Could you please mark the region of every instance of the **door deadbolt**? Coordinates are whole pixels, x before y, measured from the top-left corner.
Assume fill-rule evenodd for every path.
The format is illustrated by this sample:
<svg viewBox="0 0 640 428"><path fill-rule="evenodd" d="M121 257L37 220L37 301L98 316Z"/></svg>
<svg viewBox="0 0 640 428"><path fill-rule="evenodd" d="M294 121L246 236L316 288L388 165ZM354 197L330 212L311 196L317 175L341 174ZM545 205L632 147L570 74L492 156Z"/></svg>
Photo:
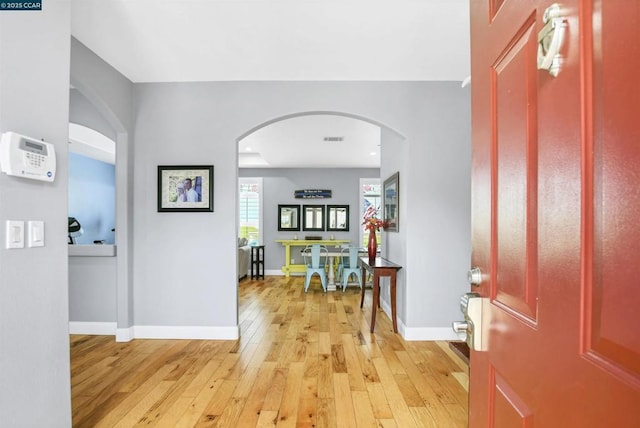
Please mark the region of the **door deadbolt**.
<svg viewBox="0 0 640 428"><path fill-rule="evenodd" d="M484 351L487 349L486 338L483 338L483 331L482 318L483 304L487 300L476 293L465 293L460 299L460 309L464 316L464 321L454 321L451 326L456 333L466 333L466 341L469 348L478 351Z"/></svg>

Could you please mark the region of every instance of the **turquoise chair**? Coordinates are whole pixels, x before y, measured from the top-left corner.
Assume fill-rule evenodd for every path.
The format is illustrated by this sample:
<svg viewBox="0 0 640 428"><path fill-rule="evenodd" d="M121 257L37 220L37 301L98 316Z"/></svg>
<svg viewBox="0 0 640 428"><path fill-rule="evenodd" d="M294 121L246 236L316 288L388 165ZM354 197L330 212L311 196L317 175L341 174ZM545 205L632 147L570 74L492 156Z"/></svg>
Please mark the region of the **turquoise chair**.
<svg viewBox="0 0 640 428"><path fill-rule="evenodd" d="M304 291L307 292L309 287L311 278L314 274L318 274L320 278L324 292L327 292L327 275L325 268L328 258L328 251L326 247L318 244L314 244L306 247L303 251L303 255L306 268L305 288Z"/></svg>
<svg viewBox="0 0 640 428"><path fill-rule="evenodd" d="M340 247L340 254L337 259L335 264L336 266L337 273L336 274L336 281L341 281L343 269L343 253L351 246L348 244L341 244Z"/></svg>
<svg viewBox="0 0 640 428"><path fill-rule="evenodd" d="M348 249L352 246L349 244L341 244L339 248L340 248L340 253L335 262L337 271L336 276L336 281L341 283L342 279L344 265L344 261L349 260L348 253L345 258L345 252L348 252ZM361 252L363 251L360 247L357 251ZM347 267L349 264L347 261Z"/></svg>
<svg viewBox="0 0 640 428"><path fill-rule="evenodd" d="M339 277L341 280L343 292L345 292L349 280L352 275L355 275L359 285L362 289L362 284L361 269L358 264L359 248L354 246L349 246L341 250L339 273Z"/></svg>

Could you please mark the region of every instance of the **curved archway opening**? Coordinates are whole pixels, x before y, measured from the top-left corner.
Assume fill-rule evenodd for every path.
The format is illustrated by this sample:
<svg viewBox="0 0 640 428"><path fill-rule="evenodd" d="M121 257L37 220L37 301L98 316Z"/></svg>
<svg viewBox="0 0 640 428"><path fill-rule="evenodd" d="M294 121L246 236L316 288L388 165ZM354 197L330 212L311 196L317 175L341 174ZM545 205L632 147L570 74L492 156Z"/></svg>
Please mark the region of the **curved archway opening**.
<svg viewBox="0 0 640 428"><path fill-rule="evenodd" d="M303 111L266 120L250 129L237 138L238 160L238 183L240 188L246 183L265 185L256 191L254 205L248 202L246 196L239 192L237 229L241 238L243 230L250 228L244 216L250 206L260 206L264 220L260 224L260 243L266 246L268 264L265 269L267 275L284 275L284 264L300 264L297 255L285 260L281 254L286 252L276 240L300 238L310 235L322 236L326 239L337 239L348 240L357 246L363 239L361 213L367 207L362 187L379 181L384 142L395 144L405 140L404 135L388 125L367 117L351 113L335 111ZM349 206L349 230L336 232L325 227L322 231L306 232L302 220L299 231L286 233L278 230L278 207L282 204L299 205L302 210L304 204ZM331 199L304 200L295 198L294 191L300 189L331 189ZM243 266L239 256L238 264Z"/></svg>
<svg viewBox="0 0 640 428"><path fill-rule="evenodd" d="M112 139L97 131L89 127L79 124L71 122L69 125L69 151L75 153L114 165L116 162L116 143Z"/></svg>
<svg viewBox="0 0 640 428"><path fill-rule="evenodd" d="M283 168L287 167L364 168L379 168L383 133L393 135L402 140L406 139L403 135L385 124L372 119L351 113L331 111L306 111L282 116L268 120L250 129L237 139L239 164L239 168Z"/></svg>
<svg viewBox="0 0 640 428"><path fill-rule="evenodd" d="M71 88L77 90L95 109L113 133L115 144L115 196L116 200L114 241L118 244L115 259L115 328L116 341L127 341L131 339L129 329L133 321L133 299L131 263L132 251L132 233L129 226L132 222L132 207L130 203L130 186L129 179L131 171L129 154L130 150L129 131L119 117L90 85L73 73L73 68L70 80ZM114 334L109 326L109 334Z"/></svg>

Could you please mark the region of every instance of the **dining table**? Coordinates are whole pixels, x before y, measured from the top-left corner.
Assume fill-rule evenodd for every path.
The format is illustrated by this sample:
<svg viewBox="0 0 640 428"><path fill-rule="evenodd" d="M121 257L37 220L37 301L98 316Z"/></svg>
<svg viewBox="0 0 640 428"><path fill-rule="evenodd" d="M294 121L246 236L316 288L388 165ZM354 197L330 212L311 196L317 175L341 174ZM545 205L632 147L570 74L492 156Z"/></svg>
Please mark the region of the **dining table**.
<svg viewBox="0 0 640 428"><path fill-rule="evenodd" d="M350 240L341 240L337 239L333 240L320 240L284 239L275 241L285 247L284 263L281 269L287 278L292 274L304 274L306 271L306 264L296 264L292 258L292 247L305 247L309 245L318 244L322 245L328 248L336 248L329 251L334 254L329 261L332 264L337 252L339 256L339 249L341 245L350 243ZM335 283L334 284L334 291L335 289ZM335 275L333 279L335 281Z"/></svg>

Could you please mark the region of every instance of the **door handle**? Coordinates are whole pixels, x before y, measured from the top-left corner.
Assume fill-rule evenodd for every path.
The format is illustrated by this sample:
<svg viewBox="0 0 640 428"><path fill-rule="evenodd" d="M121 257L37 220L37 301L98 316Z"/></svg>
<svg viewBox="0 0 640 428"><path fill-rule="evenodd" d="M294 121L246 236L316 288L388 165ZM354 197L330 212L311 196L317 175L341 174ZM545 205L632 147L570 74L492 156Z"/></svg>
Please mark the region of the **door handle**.
<svg viewBox="0 0 640 428"><path fill-rule="evenodd" d="M561 16L561 8L556 2L545 10L543 17L544 26L538 34L537 68L541 70L548 70L550 74L554 77L558 75L560 68L560 57L559 52L563 41L564 29L566 27L567 19Z"/></svg>
<svg viewBox="0 0 640 428"><path fill-rule="evenodd" d="M475 286L479 286L482 282L483 278L481 269L478 267L472 267L468 272L468 281L470 285Z"/></svg>

